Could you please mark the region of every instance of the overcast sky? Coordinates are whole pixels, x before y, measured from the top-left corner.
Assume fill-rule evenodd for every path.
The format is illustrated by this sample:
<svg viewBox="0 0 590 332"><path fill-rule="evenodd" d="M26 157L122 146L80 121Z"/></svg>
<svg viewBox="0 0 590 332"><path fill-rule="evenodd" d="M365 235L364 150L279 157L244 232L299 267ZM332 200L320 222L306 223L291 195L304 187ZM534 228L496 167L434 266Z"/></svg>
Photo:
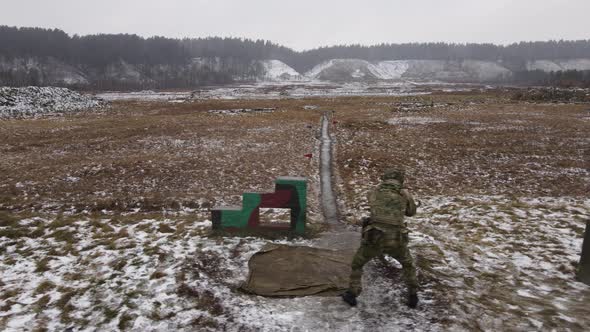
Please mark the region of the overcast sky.
<svg viewBox="0 0 590 332"><path fill-rule="evenodd" d="M0 0L0 25L58 28L70 34L119 33L133 33L144 36L190 37L227 36L267 39L298 50L328 45L358 43L365 44L437 41L454 42L481 42L506 43L527 40L572 39L590 39L590 0L367 0L361 1L339 0L102 0Z"/></svg>

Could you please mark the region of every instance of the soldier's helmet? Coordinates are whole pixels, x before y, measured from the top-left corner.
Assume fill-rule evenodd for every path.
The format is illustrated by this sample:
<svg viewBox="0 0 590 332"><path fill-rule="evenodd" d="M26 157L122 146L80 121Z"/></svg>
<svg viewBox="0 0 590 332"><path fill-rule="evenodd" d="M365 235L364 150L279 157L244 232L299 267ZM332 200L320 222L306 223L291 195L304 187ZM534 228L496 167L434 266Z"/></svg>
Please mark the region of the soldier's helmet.
<svg viewBox="0 0 590 332"><path fill-rule="evenodd" d="M400 182L398 183L403 184L405 175L405 171L401 169L394 168L390 168L385 170L384 174L381 176L381 180L384 182L390 181L394 180Z"/></svg>

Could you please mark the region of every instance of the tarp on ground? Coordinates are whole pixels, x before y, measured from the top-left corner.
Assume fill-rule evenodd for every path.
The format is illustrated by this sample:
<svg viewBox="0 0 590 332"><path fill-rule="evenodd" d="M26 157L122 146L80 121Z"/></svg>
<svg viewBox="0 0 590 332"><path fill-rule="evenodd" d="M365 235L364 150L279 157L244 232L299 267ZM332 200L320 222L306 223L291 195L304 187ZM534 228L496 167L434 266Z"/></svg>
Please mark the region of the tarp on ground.
<svg viewBox="0 0 590 332"><path fill-rule="evenodd" d="M352 252L331 250L301 246L273 245L265 246L260 252L253 255L249 262L249 279L240 287L246 292L269 297L293 297L314 295L319 296L333 296L341 293L348 288L349 278L351 270Z"/></svg>

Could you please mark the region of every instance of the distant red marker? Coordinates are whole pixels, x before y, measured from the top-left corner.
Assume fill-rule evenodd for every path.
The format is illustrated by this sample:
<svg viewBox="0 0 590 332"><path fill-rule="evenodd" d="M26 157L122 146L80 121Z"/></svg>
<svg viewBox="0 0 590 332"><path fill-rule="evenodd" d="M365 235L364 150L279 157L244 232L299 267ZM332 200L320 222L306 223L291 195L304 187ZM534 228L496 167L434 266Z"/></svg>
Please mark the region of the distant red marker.
<svg viewBox="0 0 590 332"><path fill-rule="evenodd" d="M306 157L310 159L311 159L313 155L311 154L313 153L308 153L310 154L305 154L304 157Z"/></svg>

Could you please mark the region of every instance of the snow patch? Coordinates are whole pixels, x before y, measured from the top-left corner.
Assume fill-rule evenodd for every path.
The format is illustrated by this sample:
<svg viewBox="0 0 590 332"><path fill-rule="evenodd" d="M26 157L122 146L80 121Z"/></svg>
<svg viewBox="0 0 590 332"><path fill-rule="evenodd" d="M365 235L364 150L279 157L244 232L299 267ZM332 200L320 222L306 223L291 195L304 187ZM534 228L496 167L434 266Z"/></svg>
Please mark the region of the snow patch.
<svg viewBox="0 0 590 332"><path fill-rule="evenodd" d="M545 72L549 72L571 70L590 70L590 59L560 59L556 60L539 60L531 61L527 62L526 66L527 70L540 70Z"/></svg>
<svg viewBox="0 0 590 332"><path fill-rule="evenodd" d="M260 62L264 68L265 72L265 79L270 80L291 80L300 78L301 75L291 67L281 61L277 60L267 60Z"/></svg>
<svg viewBox="0 0 590 332"><path fill-rule="evenodd" d="M499 78L503 78L509 76L512 72L495 62L483 61L469 60L465 60L462 64L462 69L467 72L471 74L471 76L476 77L480 81L491 81Z"/></svg>
<svg viewBox="0 0 590 332"><path fill-rule="evenodd" d="M52 113L70 113L99 108L106 105L104 101L98 98L89 95L81 94L66 88L48 87L32 87L18 88L0 87L0 118L27 117Z"/></svg>
<svg viewBox="0 0 590 332"><path fill-rule="evenodd" d="M350 79L387 80L415 79L426 80L461 81L474 81L478 82L499 80L511 75L511 71L496 62L471 60L459 61L427 60L395 60L372 63L366 60L354 59L332 59L319 64L305 74L306 78L334 81L340 81Z"/></svg>
<svg viewBox="0 0 590 332"><path fill-rule="evenodd" d="M409 66L408 61L402 61L384 61L377 63L379 64L369 66L369 71L375 76L385 80L392 80L401 79L403 74L408 70Z"/></svg>
<svg viewBox="0 0 590 332"><path fill-rule="evenodd" d="M554 62L549 60L536 60L534 61L528 61L526 65L526 69L530 71L537 70L539 70L547 72L558 71L562 70L561 66Z"/></svg>
<svg viewBox="0 0 590 332"><path fill-rule="evenodd" d="M315 66L309 71L305 73L305 77L312 79L317 78L321 72L322 72L326 69L331 67L338 60L332 59L334 60L329 60L321 63Z"/></svg>
<svg viewBox="0 0 590 332"><path fill-rule="evenodd" d="M421 125L439 123L443 123L447 121L444 121L446 120L429 117L408 116L410 117L403 117L393 118L388 120L387 123L393 125L410 125L412 124Z"/></svg>

